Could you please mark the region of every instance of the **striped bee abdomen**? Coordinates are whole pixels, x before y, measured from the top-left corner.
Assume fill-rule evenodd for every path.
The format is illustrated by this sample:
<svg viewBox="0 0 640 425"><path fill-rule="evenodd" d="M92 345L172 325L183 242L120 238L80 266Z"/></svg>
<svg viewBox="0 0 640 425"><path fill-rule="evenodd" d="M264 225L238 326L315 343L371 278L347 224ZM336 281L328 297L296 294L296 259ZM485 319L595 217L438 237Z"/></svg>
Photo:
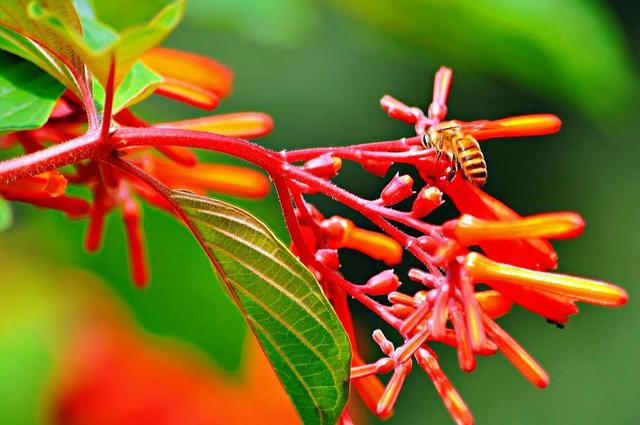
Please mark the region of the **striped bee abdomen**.
<svg viewBox="0 0 640 425"><path fill-rule="evenodd" d="M486 182L487 176L487 166L484 157L477 140L469 135L456 140L455 147L454 147L459 166L465 178L476 186L482 186Z"/></svg>

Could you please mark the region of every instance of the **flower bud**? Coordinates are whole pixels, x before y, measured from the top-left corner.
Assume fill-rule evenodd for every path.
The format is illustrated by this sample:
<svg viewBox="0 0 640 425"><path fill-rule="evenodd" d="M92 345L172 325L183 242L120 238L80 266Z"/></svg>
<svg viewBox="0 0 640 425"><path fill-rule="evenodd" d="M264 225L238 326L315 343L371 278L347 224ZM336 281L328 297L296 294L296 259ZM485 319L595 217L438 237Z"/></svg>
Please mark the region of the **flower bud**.
<svg viewBox="0 0 640 425"><path fill-rule="evenodd" d="M425 186L419 192L414 202L411 213L414 218L421 218L427 215L443 203L442 196L442 192L437 187L431 186Z"/></svg>
<svg viewBox="0 0 640 425"><path fill-rule="evenodd" d="M337 250L333 249L321 249L316 252L315 257L317 261L332 270L337 270L341 266Z"/></svg>
<svg viewBox="0 0 640 425"><path fill-rule="evenodd" d="M385 161L374 159L366 159L361 162L362 167L367 171L372 174L380 177L384 177L392 164L393 163L389 161Z"/></svg>
<svg viewBox="0 0 640 425"><path fill-rule="evenodd" d="M383 202L384 205L393 205L407 198L413 194L412 188L413 180L410 175L402 175L396 174L382 191L380 198Z"/></svg>
<svg viewBox="0 0 640 425"><path fill-rule="evenodd" d="M303 166L304 170L318 177L329 179L336 176L341 167L342 163L341 158L334 157L329 154L324 154L308 161Z"/></svg>
<svg viewBox="0 0 640 425"><path fill-rule="evenodd" d="M394 274L392 269L388 269L370 278L366 284L362 287L363 291L369 295L384 295L396 290L401 284L397 275Z"/></svg>
<svg viewBox="0 0 640 425"><path fill-rule="evenodd" d="M389 95L386 95L381 98L380 102L381 106L391 118L397 119L409 124L415 124L422 115L423 117L423 112L418 108L410 107Z"/></svg>

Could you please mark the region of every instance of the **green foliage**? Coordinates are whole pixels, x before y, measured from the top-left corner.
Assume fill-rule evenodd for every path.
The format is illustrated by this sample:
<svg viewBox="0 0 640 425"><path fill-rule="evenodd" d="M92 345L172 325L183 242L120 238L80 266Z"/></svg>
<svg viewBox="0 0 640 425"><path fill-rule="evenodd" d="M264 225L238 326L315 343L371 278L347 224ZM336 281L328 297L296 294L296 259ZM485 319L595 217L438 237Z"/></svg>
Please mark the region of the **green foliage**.
<svg viewBox="0 0 640 425"><path fill-rule="evenodd" d="M116 62L115 79L116 86L122 81L133 66L144 52L162 42L167 35L176 27L182 17L184 10L184 1L180 0L163 8L151 21L125 29L119 33L112 31L104 24L94 25L86 35L82 33L80 27L69 26L67 21L53 10L37 3L32 3L29 11L31 16L43 26L52 30L73 49L73 53L82 59L93 75L104 87L108 78L110 66L112 61ZM89 22L88 18L84 17L83 23Z"/></svg>
<svg viewBox="0 0 640 425"><path fill-rule="evenodd" d="M313 276L270 231L265 225L245 211L229 204L176 190L172 195L173 200L180 205L232 297L242 310L248 322L256 334L304 422L311 424L334 424L341 412L347 400L350 359L350 346L344 330Z"/></svg>
<svg viewBox="0 0 640 425"><path fill-rule="evenodd" d="M190 0L188 5L189 13L187 19L191 22L201 26L210 28L216 26L230 28L235 32L260 44L290 47L299 44L301 40L306 38L316 26L319 12L315 4L310 0L220 0L216 1L202 0Z"/></svg>
<svg viewBox="0 0 640 425"><path fill-rule="evenodd" d="M10 131L32 129L41 127L47 120L57 100L65 88L53 78L42 71L32 64L11 54L0 52L0 133Z"/></svg>
<svg viewBox="0 0 640 425"><path fill-rule="evenodd" d="M141 62L137 62L133 66L122 82L118 87L114 95L113 106L113 112L115 113L144 99L153 93L154 89L163 81L161 76L155 73ZM104 102L105 93L104 89L97 80L93 80L93 91L94 101L97 105L100 111Z"/></svg>
<svg viewBox="0 0 640 425"><path fill-rule="evenodd" d="M48 27L40 25L33 21L28 10L30 3L26 1L16 0L3 0L0 10L0 48L20 56L34 63L79 95L79 90L75 78L69 71L68 66L79 73L82 69L82 61L68 41L61 37ZM60 22L71 30L80 31L80 22L71 1L65 0L43 0L42 4L58 17ZM45 48L40 50L31 40Z"/></svg>
<svg viewBox="0 0 640 425"><path fill-rule="evenodd" d="M368 23L409 44L424 55L437 54L455 68L459 64L468 64L487 73L510 78L552 97L571 102L596 119L608 114L614 115L630 104L638 87L618 29L604 6L592 1L550 1L522 0L517 2L504 0L454 1L447 2L428 0L401 0L390 2L383 0L349 0L336 3Z"/></svg>
<svg viewBox="0 0 640 425"><path fill-rule="evenodd" d="M65 327L65 318L74 310L67 294L63 295L55 286L61 283L52 277L51 271L41 265L37 267L12 257L3 266L0 272L3 294L0 303L1 314L0 319L0 423L5 424L27 425L40 423L48 383L54 371L56 354L60 353L65 344L68 331Z"/></svg>
<svg viewBox="0 0 640 425"><path fill-rule="evenodd" d="M13 219L12 211L7 201L0 197L0 231L5 230L11 226Z"/></svg>

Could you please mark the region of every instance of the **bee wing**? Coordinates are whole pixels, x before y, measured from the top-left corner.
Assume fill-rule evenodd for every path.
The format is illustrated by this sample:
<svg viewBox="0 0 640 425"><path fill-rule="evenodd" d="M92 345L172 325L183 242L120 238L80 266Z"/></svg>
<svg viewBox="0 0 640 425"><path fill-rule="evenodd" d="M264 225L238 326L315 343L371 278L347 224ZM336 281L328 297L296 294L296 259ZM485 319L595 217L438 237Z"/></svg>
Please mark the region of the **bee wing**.
<svg viewBox="0 0 640 425"><path fill-rule="evenodd" d="M515 137L543 135L554 133L558 131L561 125L560 119L554 115L548 114L534 114L517 116L491 121L487 120L467 122L458 122L465 133L469 134L478 140L482 140L494 138Z"/></svg>

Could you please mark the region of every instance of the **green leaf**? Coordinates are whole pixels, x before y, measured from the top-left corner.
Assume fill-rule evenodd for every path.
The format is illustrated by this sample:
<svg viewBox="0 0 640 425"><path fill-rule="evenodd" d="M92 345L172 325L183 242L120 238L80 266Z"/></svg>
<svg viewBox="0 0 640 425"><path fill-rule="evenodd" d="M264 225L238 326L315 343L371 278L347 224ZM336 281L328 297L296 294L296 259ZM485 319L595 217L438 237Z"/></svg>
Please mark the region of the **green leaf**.
<svg viewBox="0 0 640 425"><path fill-rule="evenodd" d="M64 87L53 78L32 64L11 54L0 52L0 133L10 131L32 129L41 127L49 117L56 101L64 91Z"/></svg>
<svg viewBox="0 0 640 425"><path fill-rule="evenodd" d="M125 107L129 106L142 100L151 94L156 87L162 82L162 77L138 61L133 65L131 69L117 88L114 97L113 113L116 113ZM93 49L100 49L104 46L110 45L118 39L118 34L110 28L103 24L87 16L82 16L83 35L86 43ZM103 106L105 94L104 87L95 79L93 79L93 89L94 101L99 111L101 111Z"/></svg>
<svg viewBox="0 0 640 425"><path fill-rule="evenodd" d="M162 9L150 22L133 26L117 33L104 24L92 26L85 35L78 28L70 26L53 10L40 3L32 3L29 9L30 16L45 27L51 29L59 37L72 46L74 53L80 57L102 85L106 85L112 59L116 62L115 85L119 85L143 53L162 42L166 37L177 25L181 19L184 12L184 0L179 0ZM83 16L83 23L89 21L88 16Z"/></svg>
<svg viewBox="0 0 640 425"><path fill-rule="evenodd" d="M285 388L295 405L305 424L335 424L347 401L350 360L350 348L347 336L333 310L310 271L296 259L265 225L244 210L223 202L202 197L182 191L173 191L171 197L182 209L192 230L197 236L231 295L238 305L258 338Z"/></svg>
<svg viewBox="0 0 640 425"><path fill-rule="evenodd" d="M82 59L77 55L73 46L65 39L46 26L39 25L32 20L28 12L29 2L24 0L3 0L0 9L0 48L20 56L34 63L61 82L67 87L79 93L76 81L67 67L71 68L78 77L82 75L83 69ZM42 0L41 4L58 17L60 24L66 27L71 31L81 32L80 22L71 0Z"/></svg>
<svg viewBox="0 0 640 425"><path fill-rule="evenodd" d="M150 69L141 62L136 62L117 89L114 96L113 114L125 108L141 101L153 93L156 87L163 81L162 77ZM93 88L94 102L98 105L98 110L101 111L104 103L105 91L97 80L93 80Z"/></svg>
<svg viewBox="0 0 640 425"><path fill-rule="evenodd" d="M348 0L335 2L369 24L418 49L416 53L439 59L449 66L470 65L487 73L511 79L556 99L572 103L598 119L604 114L615 115L633 100L639 91L628 54L617 25L607 7L599 2L574 0L554 1L522 0L518 1L502 0L452 1L414 0Z"/></svg>
<svg viewBox="0 0 640 425"><path fill-rule="evenodd" d="M2 198L0 198L0 231L3 231L10 227L13 222L13 216L11 208L8 202Z"/></svg>

